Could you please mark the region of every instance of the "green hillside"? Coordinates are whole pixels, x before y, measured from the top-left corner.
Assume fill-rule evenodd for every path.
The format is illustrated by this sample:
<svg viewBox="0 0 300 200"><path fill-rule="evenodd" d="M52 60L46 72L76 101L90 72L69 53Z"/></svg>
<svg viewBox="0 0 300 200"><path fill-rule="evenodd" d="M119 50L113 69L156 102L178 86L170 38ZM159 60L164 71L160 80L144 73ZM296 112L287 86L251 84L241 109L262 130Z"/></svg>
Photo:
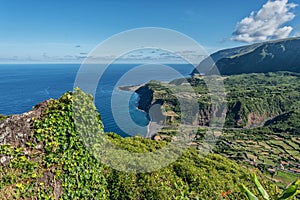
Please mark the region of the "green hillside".
<svg viewBox="0 0 300 200"><path fill-rule="evenodd" d="M13 127L8 121L14 119L16 124L31 123L31 133L17 140L11 140L7 138L6 142L1 142L0 148L1 162L0 175L1 179L0 186L0 199L222 199L226 193L228 199L245 199L238 187L241 182L255 191L253 183L249 181L250 175L247 168L243 167L228 159L219 155L211 154L202 158L196 150L189 149L175 162L170 165L155 172L137 174L117 171L102 163L89 152L74 126L73 111L72 107L73 97L72 93L67 93L57 100L51 100L37 106L28 114L20 115L2 120L0 125L8 127L12 130L18 127ZM134 152L145 152L161 148L165 145L165 141L154 141L138 137L122 138L113 133L105 134L99 117L91 97L77 89L77 98L81 99L82 107L81 111L84 116L87 109L98 116L99 122L92 125L99 127L100 135L104 134L106 139L110 140L124 149ZM19 132L11 132L11 138L21 137ZM270 191L274 191L268 181L263 181ZM90 130L88 121L85 122L85 129ZM37 114L35 118L26 118L32 114ZM83 116L83 120L88 119Z"/></svg>
<svg viewBox="0 0 300 200"><path fill-rule="evenodd" d="M288 112L297 112L300 104L300 74L288 72L264 73L234 75L220 78L216 77L216 79L222 79L225 89L226 97L225 101L227 109L225 124L225 128L251 128L264 125L269 120ZM175 97L181 95L188 101L193 95L197 98L199 106L199 117L198 125L203 126L208 126L213 115L212 110L213 110L211 100L212 92L213 88L208 88L205 81L205 77L197 76L186 79L188 83L192 86L193 90L190 94L187 92L180 93L180 88L184 88L186 83L185 79L181 79L174 80L169 83L160 83L153 81L142 87L144 92L140 94L143 107L140 109L149 108L153 104L158 103L162 105L168 121L174 123L179 122L181 113L180 108L180 104ZM177 114L173 116L167 114L171 110ZM214 107L214 112L217 113L218 109ZM177 90L178 90L175 96L173 92ZM145 97L149 100L144 101Z"/></svg>
<svg viewBox="0 0 300 200"><path fill-rule="evenodd" d="M199 70L194 70L191 74L197 74L197 71L207 73L205 74L215 73L215 69L217 68L221 75L227 75L247 73L257 73L274 72L281 71L300 72L300 50L299 48L300 44L300 40L299 36L294 38L264 42L246 46L239 47L231 49L227 49L219 51L213 54L208 58L202 61L197 68Z"/></svg>
<svg viewBox="0 0 300 200"><path fill-rule="evenodd" d="M212 150L212 152L225 156L243 165L253 166L259 169L280 185L288 183L299 177L300 155L299 147L300 143L299 137L300 127L299 114L300 92L300 76L298 73L286 72L271 72L269 73L258 73L235 75L221 77L224 83L226 94L226 100L227 112L223 129L216 134L219 135L217 143ZM181 117L185 117L181 113L179 104L171 88L179 88L185 86L184 79L178 79L167 84L165 83L151 82L144 86L151 90L153 95L151 103L161 103L163 112L166 116L166 123L162 129L157 134L161 140L169 141L174 139L175 134L180 134L178 131L178 124L181 123ZM211 92L207 87L203 77L199 76L195 76L187 79L193 88L199 104L199 116L198 120L199 130L193 136L189 135L192 147L200 150L204 147L202 140L214 114L218 113L218 109L214 110L211 103ZM190 99L190 97L184 92L184 98ZM288 163L286 166L281 166L281 162Z"/></svg>

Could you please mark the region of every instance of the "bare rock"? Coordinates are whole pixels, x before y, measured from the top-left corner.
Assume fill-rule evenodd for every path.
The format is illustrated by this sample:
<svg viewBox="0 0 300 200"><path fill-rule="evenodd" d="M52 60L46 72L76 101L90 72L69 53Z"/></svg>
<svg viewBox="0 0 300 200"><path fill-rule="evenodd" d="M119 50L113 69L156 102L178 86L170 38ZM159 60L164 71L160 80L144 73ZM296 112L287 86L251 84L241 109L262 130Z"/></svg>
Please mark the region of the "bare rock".
<svg viewBox="0 0 300 200"><path fill-rule="evenodd" d="M24 145L27 141L32 129L33 118L38 119L46 110L49 103L49 99L35 106L31 111L21 114L19 114L13 115L1 121L0 122L0 145L3 144L9 144L15 146L24 146Z"/></svg>

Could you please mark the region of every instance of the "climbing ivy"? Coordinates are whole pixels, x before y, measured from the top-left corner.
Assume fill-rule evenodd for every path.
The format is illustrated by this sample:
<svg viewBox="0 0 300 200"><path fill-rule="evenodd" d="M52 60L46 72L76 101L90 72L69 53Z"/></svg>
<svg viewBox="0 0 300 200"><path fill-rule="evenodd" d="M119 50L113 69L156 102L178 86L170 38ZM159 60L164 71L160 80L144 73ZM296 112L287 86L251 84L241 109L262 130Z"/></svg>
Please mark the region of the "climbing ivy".
<svg viewBox="0 0 300 200"><path fill-rule="evenodd" d="M72 104L73 100L72 93L68 92L57 100L50 100L47 111L38 119L34 119L32 135L26 144L26 148L19 148L8 145L0 145L0 155L6 155L6 159L11 159L8 165L0 169L0 175L1 179L0 188L1 193L0 200L9 197L17 199L31 197L31 198L46 199L106 199L108 195L106 187L106 182L103 176L103 167L100 163L89 151L85 146L75 127L74 122ZM91 112L95 113L96 109L90 96L77 89L74 91L81 94L81 103L84 103L82 109L90 109ZM103 127L101 123L99 113L97 118L98 130L103 131ZM83 118L86 113L82 113Z"/></svg>

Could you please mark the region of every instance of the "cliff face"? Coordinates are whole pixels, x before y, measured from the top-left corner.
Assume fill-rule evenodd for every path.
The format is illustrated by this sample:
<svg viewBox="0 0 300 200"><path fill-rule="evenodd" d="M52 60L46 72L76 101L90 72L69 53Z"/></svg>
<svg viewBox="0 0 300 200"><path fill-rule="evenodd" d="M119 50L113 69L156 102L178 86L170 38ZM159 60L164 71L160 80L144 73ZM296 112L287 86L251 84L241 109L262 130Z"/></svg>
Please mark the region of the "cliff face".
<svg viewBox="0 0 300 200"><path fill-rule="evenodd" d="M224 78L224 83L227 95L226 96L226 102L227 110L225 123L225 127L232 128L249 128L263 125L265 121L282 114L297 109L300 102L300 93L299 89L300 85L300 74L287 72L276 72L278 73L234 75ZM153 103L159 103L166 111L162 113L166 115L166 120L172 123L180 121L180 106L173 92L168 89L168 87L172 87L172 83L176 82L176 86L181 87L181 81L174 81L166 87L157 83L149 83L137 90L137 92L140 96L139 108L147 112ZM218 109L212 109L210 102L210 96L209 91L205 89L205 83L203 83L196 77L192 77L187 79L196 92L199 105L198 122L193 121L193 125L208 126L213 116L218 115ZM185 94L186 98L190 98L189 94Z"/></svg>
<svg viewBox="0 0 300 200"><path fill-rule="evenodd" d="M165 116L165 120L170 123L178 122L180 119L180 106L177 100L174 95L172 95L170 91L162 86L156 83L150 83L140 87L136 90L135 91L139 96L140 98L138 104L138 108L144 111L149 114L149 109L155 104L157 104L162 105L162 109L165 109L165 111L161 113ZM198 124L202 126L208 126L211 118L211 110L210 106L202 104L200 105L199 106L198 121L193 121L192 124L196 125Z"/></svg>
<svg viewBox="0 0 300 200"><path fill-rule="evenodd" d="M153 103L153 94L154 92L147 84L140 87L135 91L139 96L140 98L138 104L138 108L148 113L150 108Z"/></svg>
<svg viewBox="0 0 300 200"><path fill-rule="evenodd" d="M235 106L231 107L228 105L229 109L226 114L227 114L225 127L231 128L235 127L240 128L244 127L246 128L255 127L260 125L264 122L271 117L267 113L261 114L256 113L252 112L246 115L242 107L235 104ZM178 106L177 102L153 98L155 91L151 90L149 87L145 86L144 88L137 93L141 96L140 97L138 108L148 113L149 115L149 108L155 104L159 104L165 107L174 107ZM197 121L193 121L192 125L197 126L209 126L211 119L215 116L218 111L214 109L214 113L211 105L199 105L199 112L197 115ZM165 114L165 119L171 123L173 123L179 120L180 112L175 113L174 111L163 112L164 116Z"/></svg>

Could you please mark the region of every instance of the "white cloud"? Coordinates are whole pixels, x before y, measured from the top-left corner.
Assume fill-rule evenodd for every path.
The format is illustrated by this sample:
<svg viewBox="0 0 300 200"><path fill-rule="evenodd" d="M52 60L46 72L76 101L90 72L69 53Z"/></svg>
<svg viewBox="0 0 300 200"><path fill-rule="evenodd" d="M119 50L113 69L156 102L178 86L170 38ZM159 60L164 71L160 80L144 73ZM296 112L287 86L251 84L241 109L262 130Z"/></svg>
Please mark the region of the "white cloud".
<svg viewBox="0 0 300 200"><path fill-rule="evenodd" d="M288 0L268 0L258 12L251 12L250 16L243 19L239 22L237 24L235 32L232 35L231 39L235 41L246 42L260 42L272 39L280 39L288 37L293 29L291 26L284 26L284 24L294 19L295 15L291 10L298 5L293 3L289 3Z"/></svg>

